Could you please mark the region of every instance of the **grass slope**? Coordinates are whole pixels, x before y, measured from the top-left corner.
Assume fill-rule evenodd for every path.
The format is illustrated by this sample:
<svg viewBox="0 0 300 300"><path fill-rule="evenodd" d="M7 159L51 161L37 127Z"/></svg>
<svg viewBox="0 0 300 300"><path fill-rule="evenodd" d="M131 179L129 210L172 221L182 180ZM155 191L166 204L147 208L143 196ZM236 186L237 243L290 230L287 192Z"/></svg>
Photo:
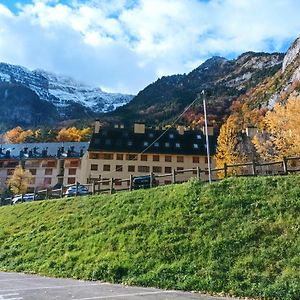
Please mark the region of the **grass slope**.
<svg viewBox="0 0 300 300"><path fill-rule="evenodd" d="M41 273L56 276L92 279L138 285L233 294L242 296L300 300L300 177L236 178L228 179L210 186L195 182L152 189L83 198L38 202L0 208L0 269Z"/></svg>

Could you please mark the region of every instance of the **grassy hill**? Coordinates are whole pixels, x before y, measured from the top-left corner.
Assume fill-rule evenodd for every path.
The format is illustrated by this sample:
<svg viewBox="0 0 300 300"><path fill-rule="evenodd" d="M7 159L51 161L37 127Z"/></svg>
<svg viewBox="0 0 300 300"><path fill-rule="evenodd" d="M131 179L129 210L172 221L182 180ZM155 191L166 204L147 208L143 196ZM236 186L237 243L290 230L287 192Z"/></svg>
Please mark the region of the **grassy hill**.
<svg viewBox="0 0 300 300"><path fill-rule="evenodd" d="M210 186L195 182L124 193L30 203L0 208L0 269L31 272L56 276L90 279L139 285L202 291L272 299L299 299L300 287L300 176L295 177L231 178Z"/></svg>

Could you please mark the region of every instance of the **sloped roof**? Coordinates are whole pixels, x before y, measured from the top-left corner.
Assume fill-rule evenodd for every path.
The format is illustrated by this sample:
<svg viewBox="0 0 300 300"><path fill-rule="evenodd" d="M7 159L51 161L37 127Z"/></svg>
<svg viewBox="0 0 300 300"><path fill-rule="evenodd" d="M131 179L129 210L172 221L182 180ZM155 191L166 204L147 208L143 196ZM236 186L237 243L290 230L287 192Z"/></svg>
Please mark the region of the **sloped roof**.
<svg viewBox="0 0 300 300"><path fill-rule="evenodd" d="M148 128L145 129L145 133L134 133L133 129L115 128L102 128L99 133L94 133L92 136L88 151L114 152L137 153L169 154L188 155L206 155L205 136L201 130L192 130L186 131L181 136L175 128L169 129L165 134L163 130L159 130ZM215 154L216 149L217 135L209 136L210 149L211 155Z"/></svg>

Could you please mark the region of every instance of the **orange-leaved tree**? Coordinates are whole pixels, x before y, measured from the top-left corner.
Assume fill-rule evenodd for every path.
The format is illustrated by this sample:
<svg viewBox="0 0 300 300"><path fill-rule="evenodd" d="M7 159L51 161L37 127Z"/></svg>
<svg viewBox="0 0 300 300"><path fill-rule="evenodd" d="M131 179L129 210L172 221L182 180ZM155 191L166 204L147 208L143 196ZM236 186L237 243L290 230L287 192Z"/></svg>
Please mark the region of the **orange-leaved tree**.
<svg viewBox="0 0 300 300"><path fill-rule="evenodd" d="M15 144L28 142L33 136L34 134L32 130L24 130L19 126L16 127L8 131L4 134L4 139L6 143L11 143Z"/></svg>

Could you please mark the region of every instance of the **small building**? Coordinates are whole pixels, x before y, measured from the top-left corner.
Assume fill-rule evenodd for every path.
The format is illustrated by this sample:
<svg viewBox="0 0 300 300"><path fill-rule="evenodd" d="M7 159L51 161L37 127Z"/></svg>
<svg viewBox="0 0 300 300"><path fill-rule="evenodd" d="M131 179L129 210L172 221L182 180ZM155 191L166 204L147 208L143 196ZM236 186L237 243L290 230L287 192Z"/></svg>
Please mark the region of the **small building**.
<svg viewBox="0 0 300 300"><path fill-rule="evenodd" d="M79 180L81 169L81 158L89 147L87 142L61 142L59 143L39 143L17 144L3 144L0 148L0 187L3 188L7 187L7 182L15 170L16 166L21 165L25 170L29 170L32 175L32 177L29 188L32 189L37 188L41 189L47 187L52 187L56 185L63 185L72 184Z"/></svg>
<svg viewBox="0 0 300 300"><path fill-rule="evenodd" d="M82 159L81 176L79 181L84 184L99 180L103 180L112 178L117 179L129 179L130 175L137 176L150 174L152 171L155 175L170 174L174 170L179 171L185 169L190 169L198 167L202 170L207 170L201 175L203 180L208 180L208 174L207 169L208 165L205 136L202 130L188 130L182 126L175 128L164 129L158 128L146 128L144 124L134 124L133 128L124 128L124 126L105 127L101 129L96 123L95 132L92 136L88 149ZM209 140L212 157L215 153L217 140L217 136L210 130ZM178 174L178 182L183 181L193 176L191 173ZM160 184L166 184L171 183L171 178L165 177L158 179ZM124 188L129 182L119 182L120 188ZM212 168L214 165L214 159L212 159Z"/></svg>

